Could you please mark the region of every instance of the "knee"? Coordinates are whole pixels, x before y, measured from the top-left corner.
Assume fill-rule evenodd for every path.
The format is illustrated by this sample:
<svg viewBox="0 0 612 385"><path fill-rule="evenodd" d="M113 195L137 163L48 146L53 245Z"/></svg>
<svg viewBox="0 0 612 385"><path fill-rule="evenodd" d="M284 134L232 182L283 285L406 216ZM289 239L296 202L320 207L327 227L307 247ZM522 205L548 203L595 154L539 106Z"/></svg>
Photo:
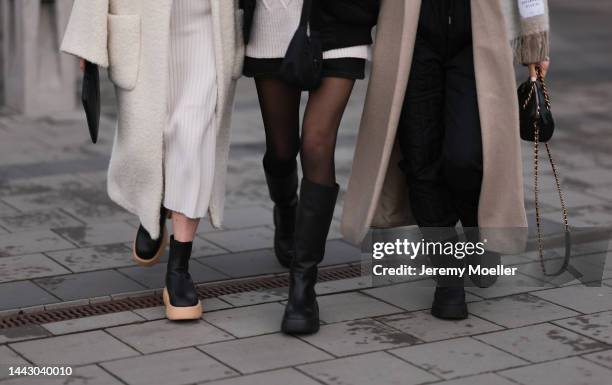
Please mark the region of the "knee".
<svg viewBox="0 0 612 385"><path fill-rule="evenodd" d="M301 152L304 159L311 163L314 162L323 162L327 163L332 156L333 158L335 143L334 138L331 138L326 135L309 135L303 137Z"/></svg>

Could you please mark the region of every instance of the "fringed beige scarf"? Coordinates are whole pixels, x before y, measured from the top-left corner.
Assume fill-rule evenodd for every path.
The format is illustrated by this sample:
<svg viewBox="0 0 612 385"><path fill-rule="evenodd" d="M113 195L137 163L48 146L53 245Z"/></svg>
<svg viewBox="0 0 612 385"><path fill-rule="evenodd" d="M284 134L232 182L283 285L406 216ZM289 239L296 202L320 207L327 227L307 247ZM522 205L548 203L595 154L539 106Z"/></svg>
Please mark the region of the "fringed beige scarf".
<svg viewBox="0 0 612 385"><path fill-rule="evenodd" d="M549 54L549 25L548 0L500 0L502 4L510 39L517 61L524 64L538 63L545 60Z"/></svg>

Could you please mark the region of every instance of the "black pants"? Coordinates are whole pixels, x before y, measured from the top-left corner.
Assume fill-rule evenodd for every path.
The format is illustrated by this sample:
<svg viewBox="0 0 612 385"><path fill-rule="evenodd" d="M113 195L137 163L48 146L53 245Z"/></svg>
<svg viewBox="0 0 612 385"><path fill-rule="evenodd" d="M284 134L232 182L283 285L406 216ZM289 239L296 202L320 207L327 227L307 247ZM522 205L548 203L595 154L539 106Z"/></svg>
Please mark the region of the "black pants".
<svg viewBox="0 0 612 385"><path fill-rule="evenodd" d="M474 69L470 7L470 0L423 0L415 46L412 66L398 129L398 137L403 159L399 165L407 176L410 189L409 198L413 214L420 227L438 227L455 226L459 220L466 227L477 227L477 213L482 176L482 145Z"/></svg>

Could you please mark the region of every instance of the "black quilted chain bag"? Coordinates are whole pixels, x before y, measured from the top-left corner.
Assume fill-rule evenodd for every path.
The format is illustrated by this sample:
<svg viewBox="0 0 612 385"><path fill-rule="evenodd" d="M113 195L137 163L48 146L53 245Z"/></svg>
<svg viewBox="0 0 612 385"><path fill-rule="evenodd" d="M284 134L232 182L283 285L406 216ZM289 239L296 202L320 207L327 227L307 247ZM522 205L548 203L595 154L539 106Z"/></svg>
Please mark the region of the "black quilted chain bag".
<svg viewBox="0 0 612 385"><path fill-rule="evenodd" d="M541 266L544 276L558 276L564 273L568 268L571 255L571 244L570 227L568 221L568 214L565 203L556 166L548 142L552 137L555 125L551 111L551 106L547 88L540 67L537 67L537 76L536 80L529 79L518 87L518 94L520 106L520 131L522 139L533 143L534 197L535 203L538 249ZM561 205L565 239L565 252L563 264L559 270L551 273L547 271L544 261L539 200L539 153L540 143L544 143L555 181L556 187Z"/></svg>

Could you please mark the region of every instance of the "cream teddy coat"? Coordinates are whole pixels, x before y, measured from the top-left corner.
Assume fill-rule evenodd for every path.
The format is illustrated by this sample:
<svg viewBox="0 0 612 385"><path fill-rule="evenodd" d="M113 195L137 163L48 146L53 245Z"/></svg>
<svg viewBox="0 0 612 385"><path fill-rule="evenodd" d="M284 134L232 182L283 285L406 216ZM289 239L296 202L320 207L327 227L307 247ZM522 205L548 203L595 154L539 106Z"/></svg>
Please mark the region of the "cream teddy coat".
<svg viewBox="0 0 612 385"><path fill-rule="evenodd" d="M110 198L125 209L137 215L145 228L154 239L160 235L159 218L164 188L163 165L163 133L167 118L167 82L170 23L172 0L75 0L72 12L61 47L62 51L85 59L109 70L110 79L115 85L118 104L118 119L108 174L107 190ZM241 74L244 51L242 32L242 11L237 8L238 0L210 0L212 9L218 92L216 115L217 133L216 161L211 201L209 208L210 220L214 226L219 227L222 221L224 204L226 171L229 146L231 117L236 80Z"/></svg>

